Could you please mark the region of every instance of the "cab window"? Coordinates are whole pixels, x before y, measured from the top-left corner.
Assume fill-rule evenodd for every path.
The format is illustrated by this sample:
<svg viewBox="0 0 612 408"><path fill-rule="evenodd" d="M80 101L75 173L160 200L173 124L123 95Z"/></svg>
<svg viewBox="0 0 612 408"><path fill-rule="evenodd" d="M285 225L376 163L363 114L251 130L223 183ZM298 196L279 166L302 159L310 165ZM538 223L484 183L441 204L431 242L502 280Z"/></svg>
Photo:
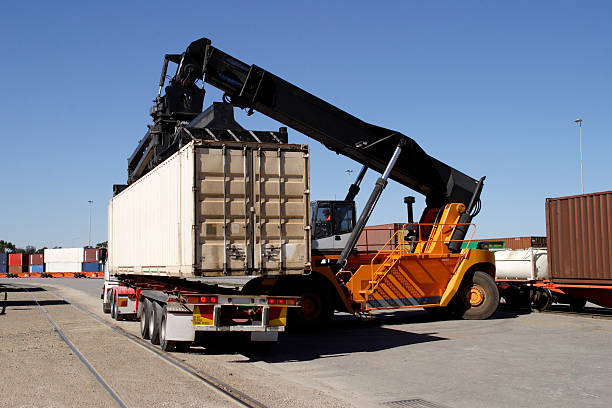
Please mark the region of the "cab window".
<svg viewBox="0 0 612 408"><path fill-rule="evenodd" d="M334 234L338 235L352 232L354 225L354 207L349 204L334 204Z"/></svg>
<svg viewBox="0 0 612 408"><path fill-rule="evenodd" d="M331 206L328 204L319 204L314 218L315 224L315 231L314 238L316 239L330 236L332 235Z"/></svg>

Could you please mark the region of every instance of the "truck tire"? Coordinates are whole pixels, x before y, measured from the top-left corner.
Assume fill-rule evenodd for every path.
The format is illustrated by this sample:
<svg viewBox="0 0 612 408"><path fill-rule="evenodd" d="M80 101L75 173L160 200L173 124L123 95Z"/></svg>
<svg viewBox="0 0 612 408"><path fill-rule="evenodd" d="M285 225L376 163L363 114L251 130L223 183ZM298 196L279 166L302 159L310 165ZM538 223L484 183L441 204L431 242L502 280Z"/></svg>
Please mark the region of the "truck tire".
<svg viewBox="0 0 612 408"><path fill-rule="evenodd" d="M176 346L176 342L168 340L166 340L167 316L167 309L165 305L161 310L160 321L160 327L159 331L160 341L160 346L162 351L169 352L174 350Z"/></svg>
<svg viewBox="0 0 612 408"><path fill-rule="evenodd" d="M331 300L331 297L325 288L317 288L311 287L306 289L301 293L300 308L289 308L288 313L288 328L302 330L311 330L323 327L331 322L334 312Z"/></svg>
<svg viewBox="0 0 612 408"><path fill-rule="evenodd" d="M111 290L110 297L110 314L112 319L116 319L116 313L115 296L115 291L113 290Z"/></svg>
<svg viewBox="0 0 612 408"><path fill-rule="evenodd" d="M161 317L163 312L162 307L158 302L152 301L152 312L150 316L151 322L152 324L149 325L150 329L150 339L151 343L159 346L160 342Z"/></svg>
<svg viewBox="0 0 612 408"><path fill-rule="evenodd" d="M139 301L140 321L140 327L141 337L146 340L150 339L150 333L149 329L150 321L150 314L149 309L151 306L149 299L143 298Z"/></svg>
<svg viewBox="0 0 612 408"><path fill-rule="evenodd" d="M571 311L575 312L579 312L583 311L585 306L587 302L585 299L575 298L571 297L569 300L569 306Z"/></svg>
<svg viewBox="0 0 612 408"><path fill-rule="evenodd" d="M480 271L476 271L472 276L465 279L453 300L453 307L460 315L463 319L470 320L481 320L489 318L497 309L499 302L499 291L493 279L487 273Z"/></svg>

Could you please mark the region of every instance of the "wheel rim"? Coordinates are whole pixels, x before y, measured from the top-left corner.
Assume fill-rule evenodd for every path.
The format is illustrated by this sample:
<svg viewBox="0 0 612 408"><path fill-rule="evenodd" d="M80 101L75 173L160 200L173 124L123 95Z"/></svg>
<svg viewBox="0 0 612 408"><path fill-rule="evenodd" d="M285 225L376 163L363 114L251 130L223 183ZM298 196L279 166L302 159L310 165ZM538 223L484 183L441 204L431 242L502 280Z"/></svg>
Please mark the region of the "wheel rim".
<svg viewBox="0 0 612 408"><path fill-rule="evenodd" d="M146 314L149 316L149 334L152 338L154 331L154 313L153 309L154 305L151 303L150 303L148 308L146 309L151 312Z"/></svg>
<svg viewBox="0 0 612 408"><path fill-rule="evenodd" d="M162 318L160 330L160 342L161 344L165 343L166 335L166 320L164 316L162 316Z"/></svg>
<svg viewBox="0 0 612 408"><path fill-rule="evenodd" d="M474 283L473 285L467 288L464 293L464 299L469 306L473 307L477 307L483 304L486 300L486 293L483 287Z"/></svg>

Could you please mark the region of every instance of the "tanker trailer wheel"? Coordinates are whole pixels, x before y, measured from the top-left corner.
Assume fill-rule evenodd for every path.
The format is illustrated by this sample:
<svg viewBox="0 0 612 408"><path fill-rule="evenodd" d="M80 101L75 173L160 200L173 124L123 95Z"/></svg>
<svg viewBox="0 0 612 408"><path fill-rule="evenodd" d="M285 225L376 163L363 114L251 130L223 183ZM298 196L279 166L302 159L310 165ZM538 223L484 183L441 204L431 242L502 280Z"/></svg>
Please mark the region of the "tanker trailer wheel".
<svg viewBox="0 0 612 408"><path fill-rule="evenodd" d="M487 273L480 271L476 271L471 278L464 281L454 299L463 319L470 320L479 320L486 319L492 315L497 309L499 302L499 292L494 280Z"/></svg>
<svg viewBox="0 0 612 408"><path fill-rule="evenodd" d="M537 288L533 296L531 305L533 309L540 311L544 311L550 307L553 301L553 296L551 292L548 288Z"/></svg>
<svg viewBox="0 0 612 408"><path fill-rule="evenodd" d="M570 310L574 312L579 312L583 311L587 301L584 299L570 297L569 302Z"/></svg>
<svg viewBox="0 0 612 408"><path fill-rule="evenodd" d="M149 300L145 298L141 298L139 302L140 327L141 337L146 340L150 338L150 333L149 329L150 319L150 314L149 309L151 306Z"/></svg>

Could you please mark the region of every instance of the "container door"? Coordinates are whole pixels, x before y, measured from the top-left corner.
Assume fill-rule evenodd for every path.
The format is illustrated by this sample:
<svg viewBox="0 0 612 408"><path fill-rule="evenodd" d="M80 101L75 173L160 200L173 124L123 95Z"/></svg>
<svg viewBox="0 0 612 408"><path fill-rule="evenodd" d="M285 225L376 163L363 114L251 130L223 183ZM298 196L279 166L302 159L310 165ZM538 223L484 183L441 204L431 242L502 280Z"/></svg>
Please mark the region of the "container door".
<svg viewBox="0 0 612 408"><path fill-rule="evenodd" d="M256 150L254 158L255 198L255 253L254 266L262 273L301 273L309 266L310 252L310 231L305 227L309 224L308 215L309 210L308 179L308 154L302 151L290 151L278 149L265 150L260 148Z"/></svg>
<svg viewBox="0 0 612 408"><path fill-rule="evenodd" d="M200 226L200 237L197 256L202 270L205 274L232 273L243 273L247 268L248 256L252 248L250 244L249 211L251 204L251 164L250 153L246 148L199 148L196 161L197 177L199 181L199 190L196 213L198 217L196 224Z"/></svg>

